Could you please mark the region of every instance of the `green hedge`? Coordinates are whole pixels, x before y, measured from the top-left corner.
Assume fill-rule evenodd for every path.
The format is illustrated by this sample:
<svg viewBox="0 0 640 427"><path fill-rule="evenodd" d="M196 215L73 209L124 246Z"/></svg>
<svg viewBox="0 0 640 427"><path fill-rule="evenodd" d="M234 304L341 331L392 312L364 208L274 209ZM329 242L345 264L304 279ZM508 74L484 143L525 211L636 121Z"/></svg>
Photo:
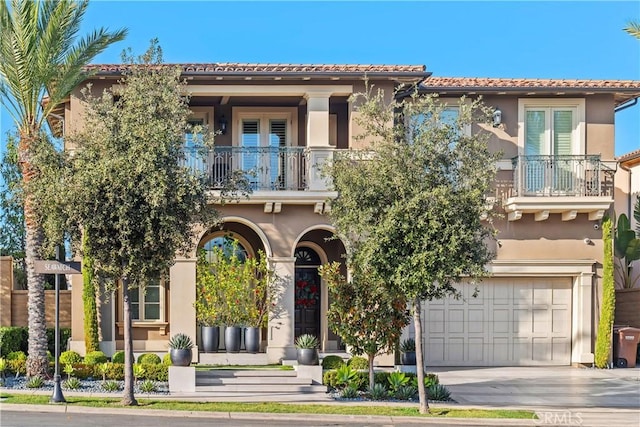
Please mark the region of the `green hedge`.
<svg viewBox="0 0 640 427"><path fill-rule="evenodd" d="M8 354L15 351L22 351L26 354L28 351L28 327L0 327L0 356L4 357ZM46 331L48 351L54 354L55 350L55 328L48 328ZM66 348L67 342L71 335L71 328L60 328L60 348L62 349Z"/></svg>
<svg viewBox="0 0 640 427"><path fill-rule="evenodd" d="M168 366L161 364L142 364L145 373L138 379L147 379L155 381L168 381ZM96 379L102 379L102 375L99 370L97 365L91 365L83 363L74 363L72 365L74 369L72 376L81 379L93 378ZM108 367L105 374L106 378L110 380L116 380L120 381L124 380L124 364L116 363L108 363Z"/></svg>

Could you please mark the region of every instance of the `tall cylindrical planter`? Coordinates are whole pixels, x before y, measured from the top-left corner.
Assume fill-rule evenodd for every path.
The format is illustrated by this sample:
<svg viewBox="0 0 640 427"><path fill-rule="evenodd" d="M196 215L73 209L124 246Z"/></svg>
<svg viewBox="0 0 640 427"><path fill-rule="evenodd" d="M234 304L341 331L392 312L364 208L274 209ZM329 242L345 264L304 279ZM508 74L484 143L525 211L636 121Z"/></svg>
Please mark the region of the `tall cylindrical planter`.
<svg viewBox="0 0 640 427"><path fill-rule="evenodd" d="M260 328L256 327L247 327L245 330L244 340L245 342L245 350L250 353L255 353L259 352L260 346Z"/></svg>
<svg viewBox="0 0 640 427"><path fill-rule="evenodd" d="M237 326L227 326L225 329L225 344L226 352L236 353L240 351L241 345L241 327Z"/></svg>
<svg viewBox="0 0 640 427"><path fill-rule="evenodd" d="M402 365L416 365L416 355L414 351L409 351L411 352L402 352L401 355L401 361Z"/></svg>
<svg viewBox="0 0 640 427"><path fill-rule="evenodd" d="M219 348L219 326L202 326L201 329L202 351L206 353L213 352L217 352Z"/></svg>

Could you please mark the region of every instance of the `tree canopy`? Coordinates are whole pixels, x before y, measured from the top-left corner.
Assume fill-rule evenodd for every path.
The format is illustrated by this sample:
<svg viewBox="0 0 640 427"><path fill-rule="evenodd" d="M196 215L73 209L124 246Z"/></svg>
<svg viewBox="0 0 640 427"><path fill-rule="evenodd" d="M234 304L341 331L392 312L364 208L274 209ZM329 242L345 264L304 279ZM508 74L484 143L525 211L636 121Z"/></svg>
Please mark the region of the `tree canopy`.
<svg viewBox="0 0 640 427"><path fill-rule="evenodd" d="M418 366L423 367L421 339L421 301L458 295L455 284L487 275L485 267L494 255L487 245L495 234L491 225L492 207L487 198L493 185L499 153L492 153L487 144L491 111L479 101L463 98L453 104L448 104L434 95L413 95L386 103L383 91L368 87L366 92L353 95L351 100L359 114L358 121L364 131L362 135L370 144L369 149L361 151L352 150L338 155L327 170L339 195L332 203L330 216L340 237L347 243L349 263L366 267L406 297L411 305L417 338L416 354ZM418 369L421 411L427 411L423 369Z"/></svg>

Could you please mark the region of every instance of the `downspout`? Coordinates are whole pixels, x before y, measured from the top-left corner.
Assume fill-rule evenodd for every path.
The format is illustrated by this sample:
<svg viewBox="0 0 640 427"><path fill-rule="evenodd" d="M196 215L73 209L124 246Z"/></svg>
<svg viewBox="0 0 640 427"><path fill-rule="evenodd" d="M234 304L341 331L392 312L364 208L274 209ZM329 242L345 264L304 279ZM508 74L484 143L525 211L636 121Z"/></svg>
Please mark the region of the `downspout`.
<svg viewBox="0 0 640 427"><path fill-rule="evenodd" d="M638 98L635 98L631 101L627 101L627 103L624 103L614 109L614 113L616 113L625 109L633 106L637 104L638 102Z"/></svg>

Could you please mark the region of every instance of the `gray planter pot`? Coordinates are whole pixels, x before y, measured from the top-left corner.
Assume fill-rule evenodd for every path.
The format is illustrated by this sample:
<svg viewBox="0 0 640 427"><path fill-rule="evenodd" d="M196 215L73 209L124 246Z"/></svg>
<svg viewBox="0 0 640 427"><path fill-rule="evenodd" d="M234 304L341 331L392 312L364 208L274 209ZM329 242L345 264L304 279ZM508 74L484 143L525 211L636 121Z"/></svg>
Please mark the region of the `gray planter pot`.
<svg viewBox="0 0 640 427"><path fill-rule="evenodd" d="M211 352L217 352L219 348L219 326L202 326L201 329L202 351L206 353Z"/></svg>
<svg viewBox="0 0 640 427"><path fill-rule="evenodd" d="M249 353L258 353L260 349L260 328L254 327L246 327L245 330L244 340L245 344L245 350Z"/></svg>
<svg viewBox="0 0 640 427"><path fill-rule="evenodd" d="M416 365L416 356L415 352L404 352L402 353L401 354L401 361L402 365Z"/></svg>
<svg viewBox="0 0 640 427"><path fill-rule="evenodd" d="M297 349L297 361L299 365L310 365L314 366L319 364L318 349Z"/></svg>
<svg viewBox="0 0 640 427"><path fill-rule="evenodd" d="M192 349L170 349L169 352L172 365L177 366L189 366L191 362L192 358Z"/></svg>
<svg viewBox="0 0 640 427"><path fill-rule="evenodd" d="M236 353L240 351L241 345L241 327L237 326L227 326L225 329L225 344L226 352Z"/></svg>

